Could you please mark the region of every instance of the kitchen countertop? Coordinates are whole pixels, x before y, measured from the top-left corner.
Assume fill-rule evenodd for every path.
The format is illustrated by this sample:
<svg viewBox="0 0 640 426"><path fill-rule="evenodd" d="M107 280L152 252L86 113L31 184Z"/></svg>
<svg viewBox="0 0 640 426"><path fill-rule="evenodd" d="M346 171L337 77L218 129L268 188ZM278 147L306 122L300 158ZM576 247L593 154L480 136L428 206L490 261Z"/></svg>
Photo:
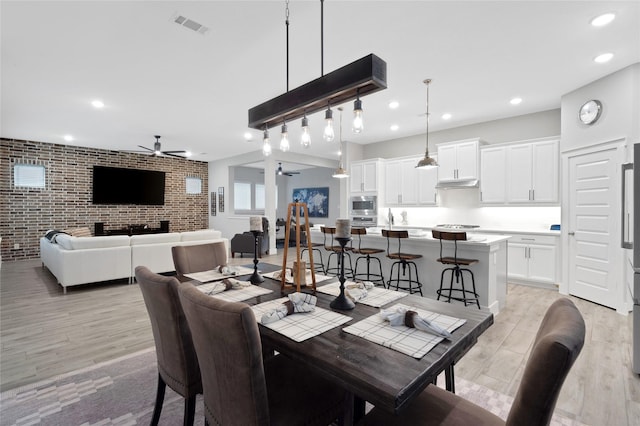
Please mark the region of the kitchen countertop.
<svg viewBox="0 0 640 426"><path fill-rule="evenodd" d="M459 231L465 231L469 234L477 234L484 233L509 235L510 234L525 234L536 235L557 236L561 236L561 231L537 228L521 228L517 229L509 228L502 229L489 227L480 226L479 228L468 229ZM393 229L417 229L429 231L438 227L436 226L422 226L400 225L393 225Z"/></svg>

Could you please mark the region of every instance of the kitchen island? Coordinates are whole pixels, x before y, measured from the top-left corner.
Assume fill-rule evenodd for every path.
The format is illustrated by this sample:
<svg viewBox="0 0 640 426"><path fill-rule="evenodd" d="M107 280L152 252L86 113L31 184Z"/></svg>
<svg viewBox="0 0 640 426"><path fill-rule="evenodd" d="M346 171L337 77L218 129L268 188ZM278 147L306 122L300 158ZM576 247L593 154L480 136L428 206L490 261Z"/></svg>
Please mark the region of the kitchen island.
<svg viewBox="0 0 640 426"><path fill-rule="evenodd" d="M465 258L478 259L478 263L469 267L475 278L476 290L479 295L480 305L495 314L505 307L507 283L507 243L509 236L467 232L467 241L458 242L458 257ZM430 230L409 230L409 239L402 239L402 251L408 253L421 254L423 258L415 260L421 284L424 297L437 298L436 291L439 287L441 274L444 266L435 260L440 257L440 241L432 238ZM367 228L367 235L362 235L362 247L380 248L386 251L379 255L382 264L385 281L389 280L389 273L393 262L386 257L387 241L381 234L381 228ZM319 229L312 228L310 234L313 243L324 243L323 235ZM443 256L452 256L454 248L453 242L443 241ZM390 248L392 252L397 252L397 239L390 240ZM471 281L465 276L465 287L471 288ZM356 236L352 243L357 246L358 241ZM355 266L356 257L352 253L352 260ZM332 242L327 241L327 246Z"/></svg>

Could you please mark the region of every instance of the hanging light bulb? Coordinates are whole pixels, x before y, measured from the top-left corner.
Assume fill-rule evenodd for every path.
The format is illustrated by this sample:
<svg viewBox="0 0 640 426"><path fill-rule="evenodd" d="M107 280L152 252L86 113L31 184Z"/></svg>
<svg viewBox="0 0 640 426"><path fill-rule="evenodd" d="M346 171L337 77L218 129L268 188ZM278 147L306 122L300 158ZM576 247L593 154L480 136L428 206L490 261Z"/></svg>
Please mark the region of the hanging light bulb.
<svg viewBox="0 0 640 426"><path fill-rule="evenodd" d="M332 142L333 141L335 137L333 125L332 111L329 105L328 107L325 114L325 126L323 136L324 140L328 142Z"/></svg>
<svg viewBox="0 0 640 426"><path fill-rule="evenodd" d="M290 147L289 139L288 136L288 132L286 123L283 123L281 130L280 151L285 152L289 151Z"/></svg>
<svg viewBox="0 0 640 426"><path fill-rule="evenodd" d="M264 156L268 156L271 154L272 150L269 140L269 134L267 129L265 128L263 135L263 147L262 152Z"/></svg>
<svg viewBox="0 0 640 426"><path fill-rule="evenodd" d="M363 129L363 117L362 102L359 98L359 92L357 98L354 102L354 116L353 120L352 129L354 133L361 133Z"/></svg>
<svg viewBox="0 0 640 426"><path fill-rule="evenodd" d="M308 120L306 116L307 115L305 115L302 120L302 130L301 143L304 148L309 148L311 144L311 139L309 131Z"/></svg>

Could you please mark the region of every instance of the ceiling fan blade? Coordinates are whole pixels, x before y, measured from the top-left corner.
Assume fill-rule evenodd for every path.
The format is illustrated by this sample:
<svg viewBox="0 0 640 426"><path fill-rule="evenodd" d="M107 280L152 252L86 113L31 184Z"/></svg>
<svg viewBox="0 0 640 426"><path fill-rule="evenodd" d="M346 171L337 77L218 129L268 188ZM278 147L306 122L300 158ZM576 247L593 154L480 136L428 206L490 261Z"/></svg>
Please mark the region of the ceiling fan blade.
<svg viewBox="0 0 640 426"><path fill-rule="evenodd" d="M172 152L185 152L183 151L162 151L163 156L164 155L182 159L187 158L184 156L175 154Z"/></svg>
<svg viewBox="0 0 640 426"><path fill-rule="evenodd" d="M137 146L146 150L146 151L150 151L153 152L154 150L144 146L139 145Z"/></svg>
<svg viewBox="0 0 640 426"><path fill-rule="evenodd" d="M173 151L162 151L162 153L167 154L177 154L181 153L184 154L188 151L182 150L175 150Z"/></svg>

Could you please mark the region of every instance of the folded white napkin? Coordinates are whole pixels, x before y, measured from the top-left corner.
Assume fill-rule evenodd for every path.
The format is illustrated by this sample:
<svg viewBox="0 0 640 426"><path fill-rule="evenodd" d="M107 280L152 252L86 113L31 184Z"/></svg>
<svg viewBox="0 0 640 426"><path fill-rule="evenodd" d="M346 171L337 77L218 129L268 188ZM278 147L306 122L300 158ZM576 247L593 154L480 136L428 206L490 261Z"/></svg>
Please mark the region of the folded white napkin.
<svg viewBox="0 0 640 426"><path fill-rule="evenodd" d="M285 271L285 282L292 282L293 280L292 270L290 268L286 268ZM273 279L277 280L281 280L282 276L282 272L281 270L279 271L275 271L273 274Z"/></svg>
<svg viewBox="0 0 640 426"><path fill-rule="evenodd" d="M310 294L297 292L288 295L289 300L282 303L282 305L264 314L261 319L261 324L268 324L279 320L288 315L295 313L313 312L315 310L315 306L317 302L317 297Z"/></svg>
<svg viewBox="0 0 640 426"><path fill-rule="evenodd" d="M368 296L367 290L373 289L374 285L372 282L366 281L359 281L350 283L345 286L345 295L349 298L355 303L362 300Z"/></svg>
<svg viewBox="0 0 640 426"><path fill-rule="evenodd" d="M241 289L250 286L251 284L250 282L242 281L232 278L226 278L221 281L213 283L212 288L205 294L212 295L216 294L233 289Z"/></svg>
<svg viewBox="0 0 640 426"><path fill-rule="evenodd" d="M391 326L399 326L403 325L409 327L432 333L445 338L451 338L451 333L434 323L426 319L419 316L417 312L400 307L395 308L397 309L381 310L380 315L389 322Z"/></svg>

